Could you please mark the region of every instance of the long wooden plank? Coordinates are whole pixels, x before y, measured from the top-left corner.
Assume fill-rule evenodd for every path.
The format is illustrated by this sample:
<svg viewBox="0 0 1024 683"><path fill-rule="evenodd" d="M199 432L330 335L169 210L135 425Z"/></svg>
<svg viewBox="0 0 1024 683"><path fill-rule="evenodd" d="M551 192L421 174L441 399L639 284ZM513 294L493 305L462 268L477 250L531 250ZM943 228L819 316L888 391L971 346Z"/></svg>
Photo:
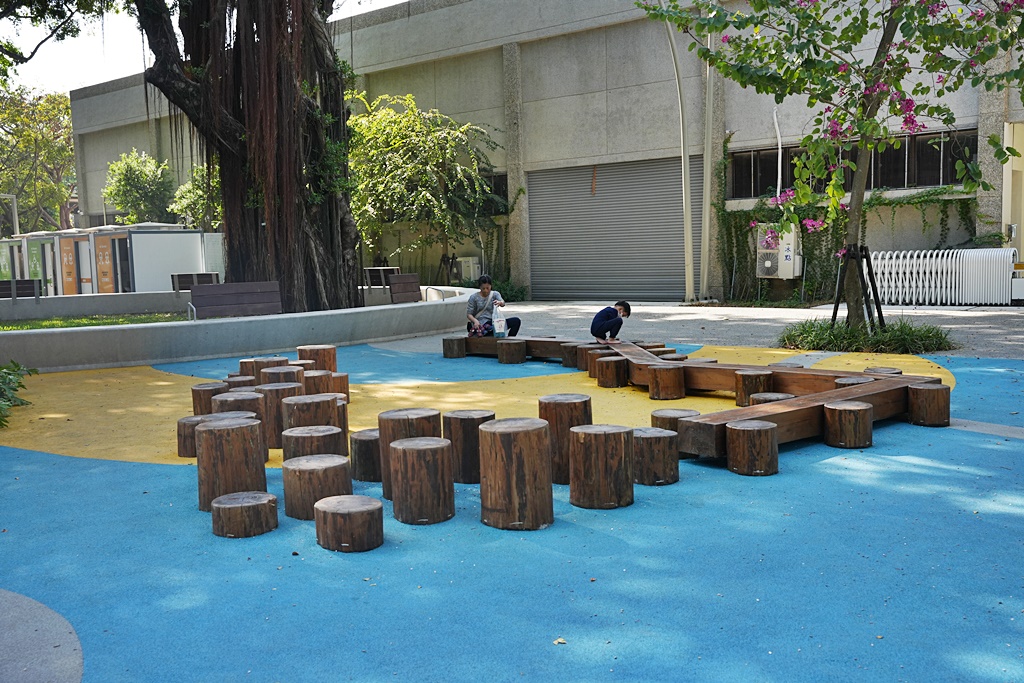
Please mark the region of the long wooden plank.
<svg viewBox="0 0 1024 683"><path fill-rule="evenodd" d="M706 457L725 457L725 423L737 420L763 420L775 423L778 428L778 442L782 444L823 434L823 407L825 403L841 400L854 400L872 403L874 420L881 420L905 413L907 409L907 387L921 382L921 377L889 376L885 379L822 392L777 402L719 412L679 421L680 449L684 452ZM924 378L932 382L939 381L935 378Z"/></svg>
<svg viewBox="0 0 1024 683"><path fill-rule="evenodd" d="M742 365L697 363L688 361L677 361L686 366L685 377L687 391L735 391L735 371L747 369L764 369L771 370L773 374L773 391L789 393L799 396L829 391L835 388L835 379L842 377L870 377L877 380L894 377L892 375L872 374L853 371ZM916 383L939 381L934 377L899 375Z"/></svg>
<svg viewBox="0 0 1024 683"><path fill-rule="evenodd" d="M544 337L526 337L520 336L515 338L527 342L527 356L534 358L561 358L561 345L564 343L579 342L579 340ZM497 343L498 339L492 336L486 337L466 337L466 353L472 355L497 356Z"/></svg>

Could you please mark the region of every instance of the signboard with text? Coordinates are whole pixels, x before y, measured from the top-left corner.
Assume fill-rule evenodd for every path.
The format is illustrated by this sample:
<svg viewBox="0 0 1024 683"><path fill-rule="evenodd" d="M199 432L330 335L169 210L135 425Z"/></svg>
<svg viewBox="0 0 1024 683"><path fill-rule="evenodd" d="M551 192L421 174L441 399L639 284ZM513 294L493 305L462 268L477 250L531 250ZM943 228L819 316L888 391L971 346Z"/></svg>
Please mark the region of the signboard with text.
<svg viewBox="0 0 1024 683"><path fill-rule="evenodd" d="M61 274L63 284L62 289L63 294L78 294L78 286L76 274L76 244L74 239L70 238L60 238Z"/></svg>
<svg viewBox="0 0 1024 683"><path fill-rule="evenodd" d="M95 236L95 252L96 270L98 281L98 293L115 293L115 287L113 273L114 262L112 250L112 241L111 237L103 236Z"/></svg>

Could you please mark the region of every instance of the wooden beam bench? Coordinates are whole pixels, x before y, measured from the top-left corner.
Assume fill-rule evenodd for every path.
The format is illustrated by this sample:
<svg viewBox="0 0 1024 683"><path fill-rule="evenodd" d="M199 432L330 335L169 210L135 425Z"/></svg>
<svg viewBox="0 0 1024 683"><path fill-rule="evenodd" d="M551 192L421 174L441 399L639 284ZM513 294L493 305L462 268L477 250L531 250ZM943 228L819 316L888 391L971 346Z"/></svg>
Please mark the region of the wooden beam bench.
<svg viewBox="0 0 1024 683"><path fill-rule="evenodd" d="M15 280L0 280L0 299L39 298L42 293L42 279L17 279Z"/></svg>
<svg viewBox="0 0 1024 683"><path fill-rule="evenodd" d="M551 337L528 337L518 336L510 339L525 341L527 357L538 359L562 359L562 344L567 343L578 342L579 340ZM500 339L492 336L482 337L467 337L465 338L466 346L466 353L470 355L498 356L498 343Z"/></svg>
<svg viewBox="0 0 1024 683"><path fill-rule="evenodd" d="M183 291L189 291L194 287L198 285L220 284L220 277L219 273L203 272L205 273L171 273L171 278L172 290L176 292Z"/></svg>
<svg viewBox="0 0 1024 683"><path fill-rule="evenodd" d="M196 285L192 287L190 308L196 320L221 317L235 317L274 314L279 314L283 312L279 283L275 280L266 282L255 282Z"/></svg>

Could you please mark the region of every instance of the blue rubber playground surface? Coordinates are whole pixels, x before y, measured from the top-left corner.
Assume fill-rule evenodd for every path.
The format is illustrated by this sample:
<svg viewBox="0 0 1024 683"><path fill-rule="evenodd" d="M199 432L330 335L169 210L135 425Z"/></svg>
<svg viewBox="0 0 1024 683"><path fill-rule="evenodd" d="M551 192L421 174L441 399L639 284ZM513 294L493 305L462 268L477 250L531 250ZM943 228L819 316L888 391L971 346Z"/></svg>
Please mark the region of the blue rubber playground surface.
<svg viewBox="0 0 1024 683"><path fill-rule="evenodd" d="M213 537L208 513L197 510L195 467L73 457L0 444L0 589L35 600L67 620L80 643L83 680L91 683L205 681L943 681L1024 682L1024 361L928 357L954 375L951 428L931 429L894 421L877 424L872 449L839 451L812 440L781 447L779 476L738 477L714 461L680 461L680 483L662 487L635 486L635 505L611 511L571 507L567 486L554 486L554 525L538 532L500 531L481 524L478 486L456 485L456 516L443 524L411 527L395 521L385 500L385 544L371 553L329 553L317 545L312 523L279 515L279 529L249 540ZM475 382L571 373L553 364L500 365L492 359L445 360L438 354L360 347L339 348L338 366L349 369L351 383L438 382L438 392L463 392ZM237 367L237 358L157 367L173 375L216 378ZM270 468L267 488L282 498L281 469ZM355 482L355 493L380 497L380 484Z"/></svg>

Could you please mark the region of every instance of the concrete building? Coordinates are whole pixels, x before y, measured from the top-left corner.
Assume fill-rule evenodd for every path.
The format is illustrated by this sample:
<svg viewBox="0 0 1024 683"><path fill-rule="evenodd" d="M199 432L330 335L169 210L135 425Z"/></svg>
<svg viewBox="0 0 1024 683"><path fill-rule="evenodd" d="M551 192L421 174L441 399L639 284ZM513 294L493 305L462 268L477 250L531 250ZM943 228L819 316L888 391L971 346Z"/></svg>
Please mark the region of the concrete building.
<svg viewBox="0 0 1024 683"><path fill-rule="evenodd" d="M678 35L678 76L685 97L692 234L684 235L679 100L668 31L627 0L411 0L405 3L331 24L339 55L353 65L369 95L413 93L419 105L485 126L503 146L491 159L507 178L510 196L525 189L509 222L514 280L530 285L534 299L589 298L679 299L721 296L722 274L715 272L713 220L702 220L703 189L716 181L712 172L729 131L732 162L726 190L729 208L744 207L774 183L775 155L780 141L786 156L810 127L812 118L803 101L794 99L775 109L772 101L715 77L709 90L706 69ZM134 146L173 161L183 179L191 162L187 144L160 94L144 87L141 75L73 91L71 96L82 210L93 224L106 223L100 194L108 162ZM977 154L977 141L994 133L1024 149L1024 112L1017 94L965 90L954 97L959 133L935 153L925 140L908 140L902 157L879 160L874 184L908 192L924 186L947 184L954 153ZM979 157L994 191L978 193L980 209L993 223L981 232L1010 230L1008 224L1024 225L1024 162L1000 167L984 149ZM933 248L937 236L922 230L922 218L914 210L900 210L894 223L874 215L868 227L868 243L874 250ZM962 226L953 226L947 244L957 244L969 236ZM1022 247L1021 230L1016 230L1011 246ZM773 113L777 117L781 140L776 135Z"/></svg>

